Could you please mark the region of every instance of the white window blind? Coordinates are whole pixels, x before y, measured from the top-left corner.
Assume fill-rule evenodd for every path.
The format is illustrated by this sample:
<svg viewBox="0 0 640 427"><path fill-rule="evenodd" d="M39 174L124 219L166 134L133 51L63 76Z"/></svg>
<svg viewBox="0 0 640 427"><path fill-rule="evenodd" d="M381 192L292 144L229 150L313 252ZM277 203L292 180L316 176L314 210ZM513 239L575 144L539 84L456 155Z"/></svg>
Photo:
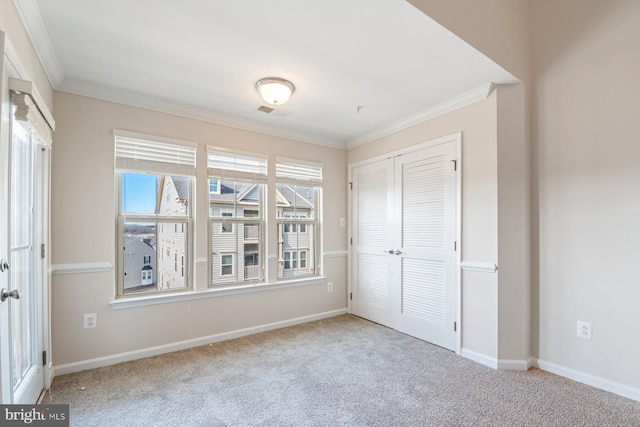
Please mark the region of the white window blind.
<svg viewBox="0 0 640 427"><path fill-rule="evenodd" d="M322 185L322 164L304 163L292 160L278 158L276 164L276 178L279 183L284 183L318 187Z"/></svg>
<svg viewBox="0 0 640 427"><path fill-rule="evenodd" d="M224 152L212 150L208 150L208 174L210 178L221 178L227 180L238 180L265 183L267 179L267 159L263 158Z"/></svg>
<svg viewBox="0 0 640 427"><path fill-rule="evenodd" d="M115 136L115 147L116 167L121 170L144 172L150 172L171 175L176 175L191 176L195 175L196 153L196 147L192 146L161 142L121 136Z"/></svg>

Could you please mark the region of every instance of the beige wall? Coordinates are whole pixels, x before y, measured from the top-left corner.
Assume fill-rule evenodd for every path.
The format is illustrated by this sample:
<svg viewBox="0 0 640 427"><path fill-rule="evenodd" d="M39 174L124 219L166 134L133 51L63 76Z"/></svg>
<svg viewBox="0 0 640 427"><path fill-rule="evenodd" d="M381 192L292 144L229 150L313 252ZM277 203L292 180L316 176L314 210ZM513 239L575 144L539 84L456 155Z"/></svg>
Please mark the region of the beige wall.
<svg viewBox="0 0 640 427"><path fill-rule="evenodd" d="M0 31L4 31L17 52L20 60L28 75L21 78L30 80L35 83L38 90L50 111L53 111L53 90L28 36L17 13L12 0L0 0Z"/></svg>
<svg viewBox="0 0 640 427"><path fill-rule="evenodd" d="M530 325L531 321L530 304L530 184L529 175L530 155L526 133L526 89L524 84L498 86L497 90L497 124L498 212L498 245L499 287L498 297L499 357L502 367L509 366L503 361L526 361L530 355Z"/></svg>
<svg viewBox="0 0 640 427"><path fill-rule="evenodd" d="M457 132L462 132L462 261L498 263L498 240L497 136L497 92L493 91L488 99L457 110L351 150L348 154L348 163L353 163L371 158ZM485 273L465 271L462 277L462 348L494 359L498 357L497 328L497 297L498 273Z"/></svg>
<svg viewBox="0 0 640 427"><path fill-rule="evenodd" d="M640 257L639 191L640 183L640 146L637 135L640 110L640 1L562 0L532 0L533 44L536 84L532 134L537 161L533 212L537 212L534 231L540 237L534 246L534 266L539 265L539 284L534 281L534 292L540 295L532 309L539 311L537 330L539 341L534 342L534 355L545 361L639 389L640 385L638 326L640 322L640 276L637 268ZM589 341L576 337L576 320L593 322L593 339Z"/></svg>
<svg viewBox="0 0 640 427"><path fill-rule="evenodd" d="M206 163L204 146L208 144L267 154L325 163L324 195L324 251L346 251L346 228L339 227L339 218L346 218L346 155L344 151L297 142L74 95L55 91L57 130L55 136L52 166L52 261L53 265L64 264L115 262L115 200L113 128L191 141L199 143L198 178L206 180ZM114 310L108 305L114 298L114 272L101 273L54 275L52 283L53 315L53 358L55 366L193 339L206 336L339 309L346 308L346 257L325 258L324 271L328 281L334 282L335 291L328 294L326 285L321 284L143 307ZM206 234L207 206L197 206L196 230ZM83 313L98 313L98 328L83 330ZM196 267L196 287L201 290L206 289L206 267ZM196 257L208 258L206 239L197 239ZM195 191L206 193L205 185Z"/></svg>

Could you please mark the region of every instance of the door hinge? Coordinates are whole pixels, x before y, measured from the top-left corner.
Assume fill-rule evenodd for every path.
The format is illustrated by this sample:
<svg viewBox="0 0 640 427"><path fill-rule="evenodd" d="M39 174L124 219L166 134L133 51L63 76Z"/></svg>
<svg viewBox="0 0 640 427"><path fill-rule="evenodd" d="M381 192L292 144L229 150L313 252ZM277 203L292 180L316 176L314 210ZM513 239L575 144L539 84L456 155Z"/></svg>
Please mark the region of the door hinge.
<svg viewBox="0 0 640 427"><path fill-rule="evenodd" d="M45 257L45 244L41 244L41 258L44 259Z"/></svg>
<svg viewBox="0 0 640 427"><path fill-rule="evenodd" d="M454 329L453 327L455 333L457 330L457 322L454 322Z"/></svg>
<svg viewBox="0 0 640 427"><path fill-rule="evenodd" d="M352 293L350 293L350 300L354 299L352 297Z"/></svg>
<svg viewBox="0 0 640 427"><path fill-rule="evenodd" d="M350 239L350 245L354 244L353 243L353 239L351 237Z"/></svg>
<svg viewBox="0 0 640 427"><path fill-rule="evenodd" d="M354 189L353 188L353 184L354 183L350 182L349 183L350 190Z"/></svg>
<svg viewBox="0 0 640 427"><path fill-rule="evenodd" d="M48 352L44 351L42 353L42 361L43 367L46 367L47 363L47 353Z"/></svg>
<svg viewBox="0 0 640 427"><path fill-rule="evenodd" d="M457 251L457 241L454 241L454 251Z"/></svg>
<svg viewBox="0 0 640 427"><path fill-rule="evenodd" d="M453 163L454 171L457 171L457 160L451 160Z"/></svg>

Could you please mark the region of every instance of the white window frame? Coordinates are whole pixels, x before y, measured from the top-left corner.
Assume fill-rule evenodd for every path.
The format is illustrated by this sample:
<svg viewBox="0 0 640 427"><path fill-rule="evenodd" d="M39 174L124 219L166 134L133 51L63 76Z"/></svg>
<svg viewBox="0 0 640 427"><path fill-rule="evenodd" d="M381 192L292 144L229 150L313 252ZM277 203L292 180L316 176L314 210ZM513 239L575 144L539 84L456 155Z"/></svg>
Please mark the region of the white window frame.
<svg viewBox="0 0 640 427"><path fill-rule="evenodd" d="M321 247L322 230L321 226L322 198L322 183L323 165L312 162L307 162L278 157L276 161L276 185L288 185L292 190L297 191L295 186L312 187L315 192L313 206L314 213L313 218L309 218L296 212L284 214L276 219L283 234L294 235L306 235L310 242L310 247L299 247L299 236L296 240L296 247L286 248L282 252L295 250L297 255L301 250L306 252L305 266L302 270L299 266L300 260L298 256L295 276L284 277L284 272L292 269L285 269L284 255L283 253L282 277L278 276L278 281L293 280L298 280L302 277L317 277L321 275L322 262ZM310 264L313 268L313 272L309 273ZM290 210L294 207L289 206L285 209ZM298 272L304 272L301 277ZM295 225L296 232L292 231ZM295 218L286 218L290 216Z"/></svg>
<svg viewBox="0 0 640 427"><path fill-rule="evenodd" d="M236 257L234 252L227 252L225 253L220 253L219 255L220 269L220 277L226 277L224 278L234 277L236 276L235 271L236 271L235 266L235 259ZM231 256L231 264L223 264L223 258L227 256ZM231 273L227 274L224 274L223 269L226 266L231 266Z"/></svg>
<svg viewBox="0 0 640 427"><path fill-rule="evenodd" d="M194 248L193 241L194 196L196 144L189 142L119 130L114 130L116 169L115 173L117 190L116 216L117 222L116 268L117 272L116 287L116 299L123 299L137 298L164 293L174 293L187 292L193 290L193 269L189 268ZM124 294L124 228L125 223L156 223L156 234L162 224L180 223L182 230L187 225L186 236L188 244L186 258L187 271L184 277L185 287L168 289L159 281L164 279L160 274L156 274L156 288L144 291ZM157 176L179 176L187 178L189 183L189 198L190 204L187 215L163 215L156 212L140 214L124 213L122 203L122 178L124 173L143 174L149 174ZM159 243L156 247L156 265L164 259L163 249ZM167 151L160 156L155 155L155 147L161 150L166 147ZM175 157L170 154L175 153Z"/></svg>
<svg viewBox="0 0 640 427"><path fill-rule="evenodd" d="M221 180L217 179L208 178L209 192L209 194L220 194L220 181ZM216 183L216 190L212 191L211 188L211 186L213 181L217 182Z"/></svg>
<svg viewBox="0 0 640 427"><path fill-rule="evenodd" d="M216 278L213 267L213 259L210 257L210 265L208 283L209 288L213 289L221 287L240 286L250 284L263 283L266 277L265 272L266 268L265 263L266 230L265 188L267 181L267 157L263 155L256 155L244 152L242 153L216 147L207 146L208 179L218 179L220 190L223 182L234 182L258 185L259 199L258 205L238 205L236 199L227 207L220 207L219 215L213 216L211 208L208 209L209 215L209 250L211 257L229 253L224 249L214 248L214 236L213 230L217 230L218 223L220 235L228 236L235 235L234 261L235 265L234 269L238 269L242 266L244 274L244 234L240 225L258 224L259 230L257 241L259 266L260 273L258 278L240 276L235 271L233 276L227 275L222 275L222 267L217 271L220 282L216 284ZM238 216L238 206L258 211L258 216ZM224 224L231 224L231 231L224 229ZM232 277L236 278L234 282L227 280ZM222 203L231 203L228 199Z"/></svg>
<svg viewBox="0 0 640 427"><path fill-rule="evenodd" d="M271 168L269 174L258 175L261 179L261 204L254 209L260 212L259 217L231 217L230 221L235 225L241 223L260 224L258 257L262 275L257 282L232 281L233 276L240 280L239 268L244 266L244 249L237 248L237 252L222 251L214 253L209 249L208 263L207 288L197 289L189 276L190 289L186 292L169 292L126 295L124 299L120 296L110 303L114 309L152 305L168 302L187 301L233 294L325 283L326 279L322 274L322 185L321 172L322 166L317 163L271 157L271 161L276 160L275 177ZM276 185L284 183L314 187L316 192L313 218L280 218L282 208L281 204L275 207L277 214L270 213L273 206L267 206L266 194L276 192ZM300 248L307 243L296 244L296 257L289 255L289 268L298 270L307 272L313 266L312 274L296 275L289 277L281 277L279 273L282 266L277 263L270 264L267 255L267 245L277 239L280 225L286 222L296 225L296 233L301 234L314 233L313 248ZM198 183L193 179L191 183L191 207L189 220L181 224L180 230L186 223L190 238L189 254L185 258L186 274L192 276L194 271L192 263L196 255L193 250L203 233L197 233L193 226L195 222L195 205L203 202L194 198L195 188L202 178L198 176ZM211 271L214 267L213 257L221 256L215 263L222 277L222 255L231 255L232 264L226 266L231 268L232 274L224 275L225 281L218 286L212 283ZM248 181L239 177L243 172L234 171L212 176L210 167L206 179L217 179L220 191L222 180L231 181ZM318 172L307 176L295 176L296 164L309 165ZM208 248L211 249L212 219L220 221L220 216L212 217L211 210L207 209L209 225L208 236ZM159 287L166 285L159 280L168 281L169 277L161 277L159 273L154 275ZM280 162L294 164L294 168L280 168ZM164 258L164 248L158 247L158 259ZM235 151L207 146L207 150L212 149L232 153ZM252 156L252 153L240 152L243 156ZM255 154L266 159L270 156ZM122 198L119 193L118 198L120 204ZM295 248L291 248L288 252L293 253ZM118 192L121 187L118 180ZM281 202L280 198L276 198L277 202ZM299 225L303 225L302 232ZM272 249L277 253L277 248Z"/></svg>
<svg viewBox="0 0 640 427"><path fill-rule="evenodd" d="M228 221L223 219L220 223L220 228L221 226L220 233L223 234L233 234L235 229L234 224L233 222L226 222ZM225 212L221 212L221 218L232 218L234 217L233 212L229 211ZM228 230L225 230L225 225L230 225L232 229Z"/></svg>

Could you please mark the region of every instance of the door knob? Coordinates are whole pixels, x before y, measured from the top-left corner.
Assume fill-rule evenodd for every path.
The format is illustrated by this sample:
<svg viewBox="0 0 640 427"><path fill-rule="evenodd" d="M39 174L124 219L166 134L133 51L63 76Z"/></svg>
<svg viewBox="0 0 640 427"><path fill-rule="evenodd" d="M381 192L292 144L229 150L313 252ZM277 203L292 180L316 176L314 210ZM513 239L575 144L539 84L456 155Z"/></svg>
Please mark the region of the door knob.
<svg viewBox="0 0 640 427"><path fill-rule="evenodd" d="M393 251L393 249L389 249L391 250L383 250L383 252L391 254L395 253Z"/></svg>
<svg viewBox="0 0 640 427"><path fill-rule="evenodd" d="M0 272L4 272L8 270L9 270L9 266L8 262L4 259L1 259L3 260L0 260Z"/></svg>
<svg viewBox="0 0 640 427"><path fill-rule="evenodd" d="M21 293L20 289L15 289L10 292L8 292L6 288L3 288L0 292L0 302L3 302L10 297L16 299L20 299Z"/></svg>
<svg viewBox="0 0 640 427"><path fill-rule="evenodd" d="M397 255L398 255L402 254L402 250L401 252L398 248L394 253Z"/></svg>

